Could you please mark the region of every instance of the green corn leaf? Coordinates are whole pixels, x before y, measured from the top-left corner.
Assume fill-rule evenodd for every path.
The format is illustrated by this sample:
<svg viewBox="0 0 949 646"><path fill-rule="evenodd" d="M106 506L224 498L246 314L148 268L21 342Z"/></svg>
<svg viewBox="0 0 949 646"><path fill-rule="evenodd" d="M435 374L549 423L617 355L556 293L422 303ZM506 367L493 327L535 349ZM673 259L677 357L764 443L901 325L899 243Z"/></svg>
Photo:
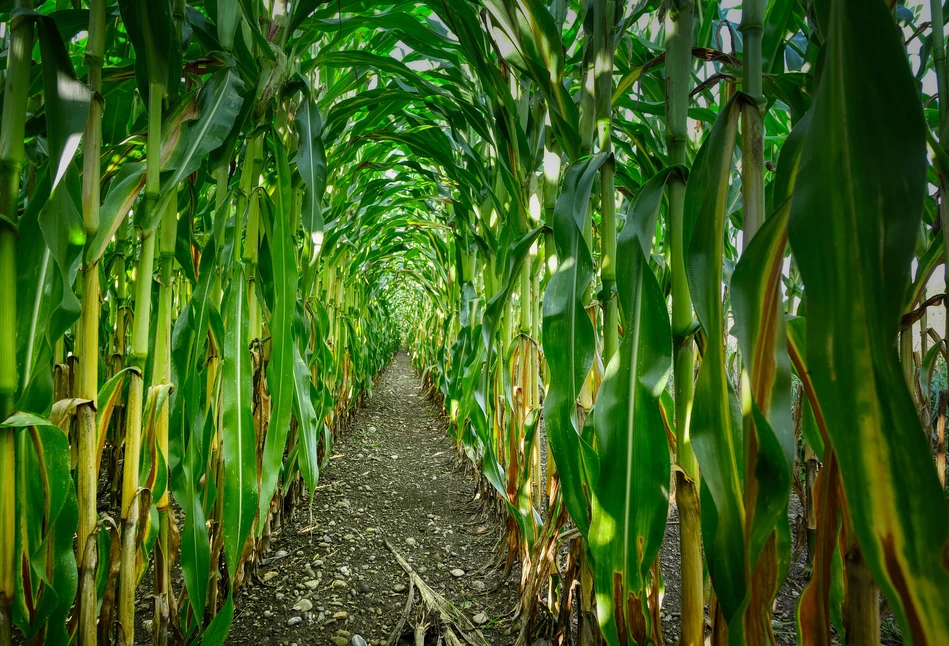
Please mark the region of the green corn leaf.
<svg viewBox="0 0 949 646"><path fill-rule="evenodd" d="M71 467L70 447L66 433L47 419L30 413L16 413L3 422L1 426L16 432L17 452L17 475L16 492L18 513L16 603L14 607L14 620L28 639L47 626L47 639L66 638L65 622L78 586L78 571L72 544L78 520L77 500L70 471Z"/></svg>
<svg viewBox="0 0 949 646"><path fill-rule="evenodd" d="M231 132L232 127L240 112L244 100L240 93L243 88L243 83L238 76L226 67L213 74L201 90L197 100L198 118L188 131L188 143L173 174L163 185L163 191L175 191L179 182L196 170L208 154L221 145Z"/></svg>
<svg viewBox="0 0 949 646"><path fill-rule="evenodd" d="M294 414L300 424L298 433L300 445L299 468L305 482L312 496L319 481L320 465L318 454L321 425L314 403L324 399L317 391L317 387L312 384L310 372L299 348L295 347L293 364L295 393L294 402Z"/></svg>
<svg viewBox="0 0 949 646"><path fill-rule="evenodd" d="M267 380L272 403L270 422L264 445L261 472L258 533L262 532L279 477L290 424L294 393L293 319L296 301L298 281L296 259L288 220L290 216L290 170L284 145L275 132L272 139L277 165L278 186L275 191L276 207L272 215L273 224L270 239L271 257L273 268L274 303L269 327L271 334L271 354L267 369Z"/></svg>
<svg viewBox="0 0 949 646"><path fill-rule="evenodd" d="M796 446L791 416L791 367L788 352L788 336L780 287L787 243L787 222L802 149L803 137L810 119L805 117L786 140L781 152L778 175L773 185L773 196L780 204L746 247L733 273L730 296L735 324L733 332L738 339L743 363L743 402L744 470L742 507L746 516L748 606L745 612L744 638L753 643L774 642L771 615L773 601L789 560L790 537L787 516Z"/></svg>
<svg viewBox="0 0 949 646"><path fill-rule="evenodd" d="M289 25L289 30L291 33L297 30L301 25L321 4L325 4L329 0L299 0L296 4Z"/></svg>
<svg viewBox="0 0 949 646"><path fill-rule="evenodd" d="M944 562L949 543L949 514L933 464L929 443L922 433L914 403L903 378L895 347L926 190L926 126L913 78L891 16L885 4L843 0L831 4L824 34L826 41L823 71L806 140L789 223L789 237L805 285L807 302L807 363L827 424L827 431L836 452L848 508L864 559L893 610L907 644L939 643L949 632L949 618L942 602L949 594L949 575Z"/></svg>
<svg viewBox="0 0 949 646"><path fill-rule="evenodd" d="M249 350L246 278L240 265L234 275L225 298L222 385L223 413L223 453L224 463L223 480L224 522L229 531L225 533L224 546L227 565L233 572L237 568L244 544L251 531L257 506L256 436L252 416L252 379Z"/></svg>
<svg viewBox="0 0 949 646"><path fill-rule="evenodd" d="M301 105L295 122L299 138L300 146L295 157L295 162L306 187L301 216L301 220L304 230L310 235L314 245L322 236L324 223L322 201L326 185L327 172L326 155L322 139L322 124L318 105L315 100L305 99Z"/></svg>
<svg viewBox="0 0 949 646"><path fill-rule="evenodd" d="M109 379L99 390L96 401L97 409L97 419L96 423L97 433L97 449L95 465L96 472L98 472L113 411L123 397L123 388L127 374L138 369L130 367L118 372Z"/></svg>
<svg viewBox="0 0 949 646"><path fill-rule="evenodd" d="M222 646L225 642L234 617L234 611L233 592L229 591L223 607L218 612L208 626L202 641L203 646Z"/></svg>
<svg viewBox="0 0 949 646"><path fill-rule="evenodd" d="M151 83L159 86L173 97L176 96L181 77L182 58L168 0L119 0L118 4L125 29L135 51L135 70L140 94L147 99Z"/></svg>
<svg viewBox="0 0 949 646"><path fill-rule="evenodd" d="M787 515L795 450L795 439L791 419L791 370L788 356L783 304L781 300L780 286L787 236L786 229L790 203L786 201L785 206L767 220L744 251L733 276L731 298L735 321L735 333L738 338L745 369L743 378L748 388L743 405L745 439L744 512L751 517L748 535L747 556L749 569L754 575L748 583L750 591L750 605L746 613L746 638L773 640L771 629L771 606L777 587L778 562L780 558L773 538L782 516ZM752 445L755 458L752 471L747 470ZM754 492L753 509L746 507L751 499L749 491Z"/></svg>
<svg viewBox="0 0 949 646"><path fill-rule="evenodd" d="M543 92L551 109L551 118L555 125L558 139L570 158L576 158L580 152L579 109L564 85L564 49L558 28L546 5L538 0L515 2L511 0L488 0L483 4L502 30L495 36L505 36L510 43L506 48L508 60L528 73L532 80L537 83Z"/></svg>
<svg viewBox="0 0 949 646"><path fill-rule="evenodd" d="M786 37L796 13L801 11L801 3L797 0L775 0L768 5L764 19L762 39L762 67L764 73L779 74L784 71L784 52Z"/></svg>
<svg viewBox="0 0 949 646"><path fill-rule="evenodd" d="M91 95L89 88L78 80L66 47L53 19L36 13L40 49L43 60L43 81L49 150L52 172L51 191L55 191L75 158L88 118Z"/></svg>
<svg viewBox="0 0 949 646"><path fill-rule="evenodd" d="M660 585L648 574L662 544L669 503L670 456L660 401L672 364L672 339L668 313L662 291L647 262L666 180L674 169L664 169L642 188L631 211L632 215L617 239L617 293L625 332L617 353L609 362L598 395L594 415L600 475L592 492L592 519L589 538L597 586L597 610L603 634L612 646L631 643L646 644L659 628L650 624L646 587Z"/></svg>
<svg viewBox="0 0 949 646"><path fill-rule="evenodd" d="M48 173L44 171L37 181L37 197L30 202L19 222L20 238L17 245L17 325L16 329L17 351L17 369L20 380L17 409L24 412L48 413L53 398L53 381L51 372L48 368L52 361L54 340L78 318L75 296L64 284L61 273L44 238L39 219L46 207L50 182ZM72 317L55 316L58 311L71 311ZM60 327L63 322L67 327Z"/></svg>
<svg viewBox="0 0 949 646"><path fill-rule="evenodd" d="M216 17L217 33L218 39L220 43L226 50L230 51L233 47L235 35L238 28L241 15L240 7L238 3L232 0L217 0L217 13Z"/></svg>
<svg viewBox="0 0 949 646"><path fill-rule="evenodd" d="M701 470L701 505L702 535L706 554L715 554L715 558L708 560L709 571L722 611L732 633L741 626L733 621L745 601L745 542L741 479L741 418L733 385L726 375L726 357L724 345L724 316L721 289L723 278L723 248L733 153L740 105L734 95L723 108L709 136L698 153L689 177L685 199L686 238L687 242L686 266L697 318L705 333L707 342L697 377L690 430L693 445Z"/></svg>
<svg viewBox="0 0 949 646"><path fill-rule="evenodd" d="M104 202L100 210L100 226L86 250L86 262L93 262L101 259L112 239L124 220L128 215L135 201L145 185L145 162L125 164L113 181L110 190L106 193Z"/></svg>
<svg viewBox="0 0 949 646"><path fill-rule="evenodd" d="M183 495L175 495L184 510L185 515L181 537L181 565L183 578L187 588L190 605L197 617L203 617L208 587L208 573L210 569L210 545L205 513L197 484L200 480L203 463L200 452L196 445L200 445L200 433L194 433L185 458L180 467L182 479L188 484ZM205 418L205 434L211 436L214 431L214 418L210 415Z"/></svg>
<svg viewBox="0 0 949 646"><path fill-rule="evenodd" d="M557 203L552 227L559 263L556 273L549 280L543 299L543 337L548 340L545 349L550 371L550 383L544 405L544 415L550 447L560 474L565 503L571 517L585 536L589 530L589 504L584 488L586 461L596 461L592 448L581 439L577 415L577 398L594 361L595 332L585 306L584 294L593 279L593 259L583 234L593 182L600 167L611 158L607 153L573 163L566 172L563 191Z"/></svg>

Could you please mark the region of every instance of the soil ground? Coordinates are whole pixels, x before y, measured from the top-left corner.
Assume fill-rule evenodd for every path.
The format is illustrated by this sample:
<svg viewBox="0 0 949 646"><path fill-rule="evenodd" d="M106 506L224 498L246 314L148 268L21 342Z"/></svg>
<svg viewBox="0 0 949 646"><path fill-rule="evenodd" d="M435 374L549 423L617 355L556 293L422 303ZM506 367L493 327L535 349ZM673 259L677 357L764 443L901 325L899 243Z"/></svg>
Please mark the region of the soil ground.
<svg viewBox="0 0 949 646"><path fill-rule="evenodd" d="M404 610L409 579L385 544L386 538L417 571L423 580L470 619L487 619L480 629L489 644L503 646L513 643L509 622L502 621L515 607L517 596L516 574L497 588L502 572L493 565L501 532L499 520L482 520L476 500L477 484L453 463L454 451L441 416L425 400L406 353L400 352L383 372L371 397L336 441L328 468L323 472L311 512L304 509L272 539L272 548L259 572L265 584L246 587L236 600L236 613L228 644L319 645L344 644L357 634L369 644L384 644Z"/></svg>

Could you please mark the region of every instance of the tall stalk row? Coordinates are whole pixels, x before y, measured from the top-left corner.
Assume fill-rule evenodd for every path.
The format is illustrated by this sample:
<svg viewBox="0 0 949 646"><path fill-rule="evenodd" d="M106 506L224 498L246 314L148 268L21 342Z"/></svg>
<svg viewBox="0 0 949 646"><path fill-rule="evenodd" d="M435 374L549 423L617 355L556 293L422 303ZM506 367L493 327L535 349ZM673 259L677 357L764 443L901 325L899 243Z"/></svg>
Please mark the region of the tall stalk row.
<svg viewBox="0 0 949 646"><path fill-rule="evenodd" d="M63 43L55 20L23 1L7 19L9 49L2 134L5 168L3 234L4 310L3 365L2 608L0 644L14 643L14 631L39 642L134 643L142 577L151 568L156 591L151 628L156 644L226 635L233 613L232 596L267 546L263 532L302 501L301 491L330 458L332 435L346 423L346 413L372 389L372 379L395 349L394 327L386 301L366 302L367 283L353 280L365 259L351 259L335 241L308 253L313 279L305 292L282 292L284 312L301 308L306 324L271 317L270 293L258 284L258 242L268 240L267 276L278 231L288 240L281 267L293 266L304 250L297 183L303 169L302 152L288 165L285 149L255 133L239 148L245 132L260 126L270 110L283 114L281 145L307 151L317 182L302 184L318 206L326 183L327 163L318 120L328 106L314 106L316 141L297 142L290 116L309 100L299 85L284 92L290 74L286 54L274 52L278 69L245 58L243 69L217 65L199 72L183 60L204 58L205 51L190 36L193 28L216 30L220 15L201 16L179 2L119 5L120 13L99 0L89 2L88 27L74 43ZM222 561L231 511L220 500L235 491L241 507L257 509L257 480L265 469L284 472L276 503L240 522L260 527ZM229 411L251 409L260 441L243 464L233 465ZM281 364L290 377L281 393L263 378L278 331L288 338L291 364ZM255 363L261 391L224 386L228 365ZM252 404L269 390L286 412L280 432L270 430L270 410ZM35 96L28 81L35 33L47 82ZM251 43L258 25L239 12L227 17L241 42ZM234 300L234 248L246 264L245 300ZM58 539L48 561L33 561L34 572L25 582L19 565ZM227 334L247 320L251 334L230 347L220 333L222 317ZM27 132L28 111L46 110L46 128ZM139 74L115 77L116 63L135 56ZM174 580L173 563L186 545L185 581ZM318 315L334 302L340 315L326 328ZM77 298L72 319L54 298ZM339 233L352 235L359 223L336 219ZM267 464L253 457L272 433ZM248 486L234 489L231 468L236 466ZM46 510L24 503L38 494L47 500ZM45 591L58 597L58 606L38 604ZM238 147L245 172L232 179ZM28 228L28 244L16 244L20 226ZM83 85L72 70L81 62L87 74ZM287 45L287 37L276 30L272 47ZM44 468L46 477L30 482L27 473ZM178 507L184 512L183 536L174 515ZM242 106L256 100L255 120ZM297 24L310 17L302 8L293 18ZM49 148L49 158L24 153ZM71 235L67 248L52 244ZM276 8L260 6L260 18ZM18 267L18 256L35 268Z"/></svg>
<svg viewBox="0 0 949 646"><path fill-rule="evenodd" d="M513 526L539 548L522 552L521 644L537 629L536 602L546 609L547 631L578 643L658 643L669 629L682 644L706 643L706 610L712 621L711 643L776 644L771 610L788 573L791 545L807 544L805 569L814 576L798 608L798 639L803 643L827 643L832 628L854 642L878 643L882 623L875 594L906 569L879 570L882 539L840 494L867 499L854 472L842 479L834 447L849 425L834 426L825 414L830 389L810 366L821 358L822 333L804 303L810 293L826 294L804 270L817 238L792 230L816 192L797 175L818 166L821 145L840 140L844 77L813 77L814 65L825 55L856 78L865 71L842 51L868 39L846 18L850 2L834 1L829 11L794 2L747 2L738 10L686 1L667 3L655 14L621 3L576 3L567 22L558 3L527 7L502 0L484 1L491 29L478 35L460 2L446 8L484 94L497 106L533 90L546 105L547 147L524 170L544 174L544 264L534 264L543 314L537 375L543 382L541 431L549 449L545 474L549 501L533 501L544 524L528 527L513 502L516 488L493 486ZM481 318L483 345L473 338L471 294L445 289L436 300L406 286L399 293L401 315L426 330L439 321L447 336L409 335L409 344L436 400L444 400L459 450L494 486L500 466L512 468L529 460L531 429L505 426L508 404L498 388L513 336L524 327L498 301L523 309L525 275L516 290L506 288L509 274L489 275L499 256L519 268L518 219L510 194L497 190L510 166L495 162L494 151L516 150L522 133L510 126L483 143L493 200L464 225L487 239L512 242L478 247L486 274L471 286L487 305ZM933 207L926 203L918 270L901 313L901 369L921 414L922 428L943 429L945 421L931 400L938 353L927 343L925 287L943 245ZM667 519L670 476L678 514L679 623L662 621L656 560ZM944 81L945 48L940 7L933 12L939 36L921 50L916 77ZM572 541L569 559L558 574L537 565L546 535L560 531ZM870 121L890 112L917 124L922 105L907 94L862 111ZM912 461L928 483L944 467L945 433L933 430L935 462L916 447ZM862 235L862 223L845 219L850 203L823 204L824 223L836 225L835 235ZM518 94L496 81L485 63L502 56L507 74L521 74ZM941 621L932 613L918 623L896 615L901 628L921 639ZM866 448L862 468L868 473L903 459ZM877 170L866 165L848 169L835 186L862 185ZM799 494L809 503L801 532L788 522L788 508ZM906 57L889 51L874 60L905 80ZM891 591L889 598L925 614L923 599ZM908 36L920 8L897 12L899 25ZM836 154L857 156L864 143L851 134ZM917 144L889 145L919 164L923 152ZM855 346L835 344L835 361L853 361ZM886 213L900 210L894 183L883 180L874 189L895 191ZM929 522L904 516L901 532L921 530ZM875 8L870 32L894 29ZM665 43L660 56L642 46L642 38ZM932 532L945 527L937 495ZM908 492L909 478L894 477L891 491ZM922 319L922 338L915 354L912 324ZM468 378L481 367L491 377L477 386ZM895 347L891 317L881 349ZM891 270L897 288L910 256ZM490 446L509 448L499 466ZM446 299L463 326L444 317ZM864 80L861 92L876 93L879 82ZM822 258L856 259L826 248ZM942 591L942 573L923 578ZM601 635L589 629L594 603ZM432 345L448 342L453 350L439 354ZM471 251L460 233L450 242ZM873 443L873 423L860 435ZM871 504L886 507L888 493ZM891 374L882 358L878 374Z"/></svg>
<svg viewBox="0 0 949 646"><path fill-rule="evenodd" d="M519 646L542 634L566 644L704 644L708 612L712 644L775 644L773 609L790 570L811 576L796 604L795 631L801 644L881 643L881 592L905 641L936 644L949 631L942 608L949 586L939 547L946 538L944 338L928 327L927 308L941 302L928 283L946 254L946 55L942 6L922 7L852 0L725 3L483 0L349 6L311 2L139 0L59 2L18 0L1 9L5 54L0 157L0 642L135 644L144 593L154 643L223 643L246 585L297 509L312 497L351 411L372 392L373 379L401 344L409 349L432 399L444 406L459 458L477 474L484 511L504 519L496 566L520 574L515 638ZM660 563L673 500L677 510L679 619L670 622ZM796 496L806 509L802 523L788 517Z"/></svg>

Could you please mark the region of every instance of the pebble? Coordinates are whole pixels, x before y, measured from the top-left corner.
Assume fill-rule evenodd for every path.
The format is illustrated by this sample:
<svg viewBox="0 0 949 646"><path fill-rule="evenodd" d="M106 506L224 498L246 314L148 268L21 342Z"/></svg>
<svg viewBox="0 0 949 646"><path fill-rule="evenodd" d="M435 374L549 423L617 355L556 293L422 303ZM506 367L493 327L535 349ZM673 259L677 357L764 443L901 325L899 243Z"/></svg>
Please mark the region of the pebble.
<svg viewBox="0 0 949 646"><path fill-rule="evenodd" d="M302 624L303 618L299 616L293 616L288 619L287 625L293 627Z"/></svg>
<svg viewBox="0 0 949 646"><path fill-rule="evenodd" d="M406 544L411 546L415 546L417 543L416 539L412 538L413 537L409 537L404 540Z"/></svg>
<svg viewBox="0 0 949 646"><path fill-rule="evenodd" d="M371 587L366 583L361 583L359 587L359 592L363 594L367 594L371 592Z"/></svg>
<svg viewBox="0 0 949 646"><path fill-rule="evenodd" d="M319 581L315 579L312 579L307 581L303 584L307 589L312 590L316 590L319 585Z"/></svg>
<svg viewBox="0 0 949 646"><path fill-rule="evenodd" d="M462 570L456 568L451 571L452 576L458 578L463 577L466 573Z"/></svg>
<svg viewBox="0 0 949 646"><path fill-rule="evenodd" d="M477 625L481 625L487 623L488 619L484 612L478 612L471 620Z"/></svg>
<svg viewBox="0 0 949 646"><path fill-rule="evenodd" d="M339 568L339 572L343 575L348 577L351 573L350 568L346 566L342 566Z"/></svg>
<svg viewBox="0 0 949 646"><path fill-rule="evenodd" d="M486 586L485 586L484 582L478 580L474 580L471 585L474 590L478 591L482 591L484 590Z"/></svg>
<svg viewBox="0 0 949 646"><path fill-rule="evenodd" d="M348 646L350 641L345 638L338 636L331 637L331 642L336 646Z"/></svg>
<svg viewBox="0 0 949 646"><path fill-rule="evenodd" d="M265 618L269 618L273 615L272 611L268 610L266 610L262 613Z"/></svg>
<svg viewBox="0 0 949 646"><path fill-rule="evenodd" d="M341 611L334 613L333 618L336 619L346 619L348 616L348 612L344 611Z"/></svg>
<svg viewBox="0 0 949 646"><path fill-rule="evenodd" d="M301 598L291 609L301 612L308 612L313 609L313 604L309 599L305 598Z"/></svg>
<svg viewBox="0 0 949 646"><path fill-rule="evenodd" d="M393 586L393 590L396 592L404 592L406 589L406 585L402 583L398 583Z"/></svg>
<svg viewBox="0 0 949 646"><path fill-rule="evenodd" d="M274 558L276 559L278 558L282 558L288 556L289 553L285 550L279 550L274 554Z"/></svg>
<svg viewBox="0 0 949 646"><path fill-rule="evenodd" d="M350 642L350 646L369 646L364 638L357 634L353 636Z"/></svg>

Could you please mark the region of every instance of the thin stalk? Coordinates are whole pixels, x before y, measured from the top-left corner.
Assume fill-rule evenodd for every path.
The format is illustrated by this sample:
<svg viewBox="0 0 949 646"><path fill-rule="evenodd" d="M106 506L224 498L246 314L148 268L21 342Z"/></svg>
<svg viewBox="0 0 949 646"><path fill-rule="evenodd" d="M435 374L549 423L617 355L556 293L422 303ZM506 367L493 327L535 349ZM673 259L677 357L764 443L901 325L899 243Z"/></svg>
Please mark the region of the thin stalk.
<svg viewBox="0 0 949 646"><path fill-rule="evenodd" d="M175 247L177 240L177 215L173 203L168 203L162 216L159 246L161 279L159 286L159 297L154 346L154 364L152 374L152 386L171 383L171 345L173 272ZM153 625L154 643L160 645L168 643L174 599L171 589L171 567L174 559L171 542L173 515L170 503L169 486L165 490L157 505L159 516L159 536L155 557L155 607ZM168 458L169 406L167 399L158 413L156 435L159 452L163 457L167 470Z"/></svg>
<svg viewBox="0 0 949 646"><path fill-rule="evenodd" d="M674 344L674 380L677 447L676 498L680 524L680 550L682 646L701 646L704 639L704 592L698 487L699 483L699 467L692 448L689 429L694 388L694 343L686 336L693 321L692 302L685 271L683 238L685 182L675 174L669 180L669 232L670 236L669 262L672 272L672 328ZM691 69L692 28L694 8L692 0L675 0L666 15L666 135L669 164L685 164L687 160L687 115L692 78Z"/></svg>
<svg viewBox="0 0 949 646"><path fill-rule="evenodd" d="M756 106L745 106L742 111L741 149L742 153L742 197L743 231L742 249L746 248L764 220L764 174L763 117L764 99L762 85L762 38L764 15L764 0L744 0L742 4L742 19L740 30L743 36L744 57L743 62L743 91L755 102Z"/></svg>
<svg viewBox="0 0 949 646"><path fill-rule="evenodd" d="M128 294L127 260L131 225L128 216L122 218L116 237L116 256L112 266L116 288L116 318L112 357L110 365L110 377L125 368L127 330L128 326ZM121 472L118 466L123 443L120 440L124 433L126 419L124 413L117 416L112 432L112 456L110 468L111 477L110 508L114 510L120 504L119 491L121 480ZM123 406L123 411L128 408Z"/></svg>
<svg viewBox="0 0 949 646"><path fill-rule="evenodd" d="M90 402L79 408L77 483L79 514L77 537L77 559L80 565L79 644L95 644L97 637L97 606L94 563L98 554L85 555L86 545L96 551L96 542L88 539L96 532L98 471L96 461L96 402L98 387L100 295L98 260L85 259L83 269L82 307L79 330L81 352L78 396ZM83 219L87 240L92 241L99 227L101 126L104 104L100 95L102 87L102 68L105 49L106 13L105 0L94 0L90 4L88 35L85 56L88 73L87 82L93 93L84 139L82 190Z"/></svg>
<svg viewBox="0 0 949 646"><path fill-rule="evenodd" d="M122 516L123 520L119 602L119 644L134 645L134 609L137 574L138 520L142 502L139 493L139 483L142 434L142 416L144 400L144 369L149 347L149 332L152 286L156 247L156 231L152 229L142 232L142 247L135 282L135 311L130 349L130 364L139 370L130 374L123 483ZM160 194L160 160L162 103L165 87L151 82L149 89L146 178L144 205L147 220L157 207Z"/></svg>
<svg viewBox="0 0 949 646"><path fill-rule="evenodd" d="M763 222L765 215L764 177L763 112L765 102L762 86L762 39L764 15L764 0L745 0L742 5L742 19L740 30L743 36L743 90L752 102L743 106L741 115L742 185L742 204L743 220L742 251L746 249ZM771 601L776 591L772 565L775 547L773 535L765 545L757 566L746 561L746 578L751 588L751 599L744 617L745 637L750 643L763 644L776 642L771 626ZM744 417L743 434L745 474L755 473L758 451L757 433L749 415ZM746 541L750 540L758 491L756 478L746 478L743 493ZM750 364L752 358L744 356L743 363ZM748 379L747 372L742 372L742 380ZM756 392L754 396L767 396Z"/></svg>
<svg viewBox="0 0 949 646"><path fill-rule="evenodd" d="M33 42L33 21L24 17L10 21L10 36L0 130L0 301L3 305L0 309L0 420L5 420L14 411L17 382L16 347L16 259L18 204L21 171L24 161L24 137ZM14 600L16 575L15 540L16 536L16 432L11 429L0 429L0 646L12 645L12 605ZM32 0L16 0L15 9L32 10Z"/></svg>
<svg viewBox="0 0 949 646"><path fill-rule="evenodd" d="M612 161L607 161L600 170L601 240L601 263L600 274L605 305L604 316L603 345L604 364L608 364L618 346L618 301L613 294L616 281L616 241L617 227L615 213L615 196L614 183L615 167ZM615 25L615 0L594 0L594 37L595 59L594 63L596 128L600 152L612 152L612 83L614 54L613 45Z"/></svg>
<svg viewBox="0 0 949 646"><path fill-rule="evenodd" d="M159 535L155 553L153 643L157 646L165 646L169 640L171 618L177 615L171 581L171 569L174 559L172 535L174 518L170 503L170 473L168 469L169 404L167 400L158 412L156 435L156 444L165 465L167 486L157 505L159 516ZM174 258L177 239L177 213L175 205L177 201L173 200L165 206L162 216L159 246L160 262L159 308L155 333L155 347L152 386L171 383L171 348L173 281ZM172 17L176 34L181 42L186 8L186 0L172 0Z"/></svg>

